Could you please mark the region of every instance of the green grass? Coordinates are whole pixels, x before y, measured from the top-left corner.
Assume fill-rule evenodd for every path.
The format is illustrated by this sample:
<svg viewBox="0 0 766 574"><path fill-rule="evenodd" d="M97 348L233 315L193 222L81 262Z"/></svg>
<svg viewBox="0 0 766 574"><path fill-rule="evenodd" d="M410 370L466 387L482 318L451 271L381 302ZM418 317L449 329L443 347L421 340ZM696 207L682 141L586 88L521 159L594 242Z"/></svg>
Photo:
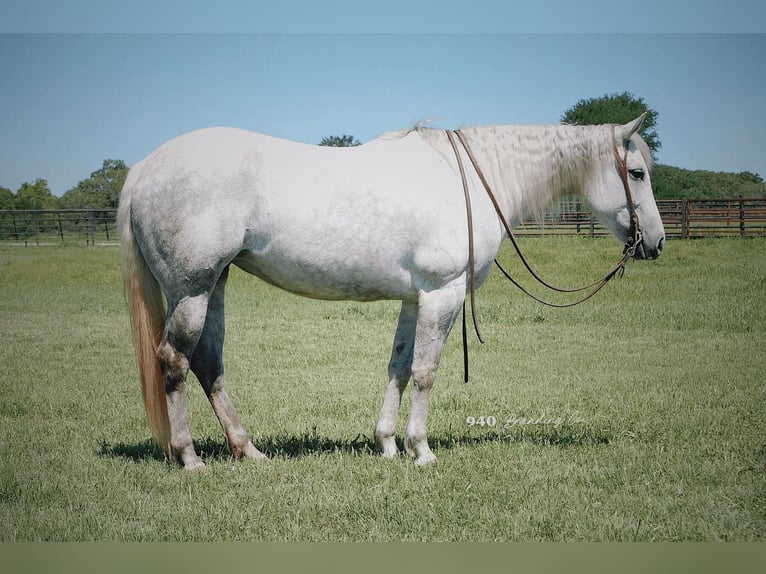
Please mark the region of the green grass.
<svg viewBox="0 0 766 574"><path fill-rule="evenodd" d="M764 540L766 536L766 384L763 377L766 364L766 241L730 240L671 241L658 262L630 262L624 279L611 284L590 303L568 310L546 309L527 299L495 273L476 298L486 345L470 336L471 382L464 386L459 331L448 342L433 395L429 428L437 465L420 469L404 457L385 461L373 452L372 433L386 383L386 366L398 310L396 301L367 304L317 302L288 295L236 270L229 283L226 356L228 389L256 445L271 456L266 463L230 461L222 434L198 384L189 384L192 431L209 468L193 477L166 463L150 438L143 411L119 277L119 255L115 247L0 248L0 540L194 540L387 541L410 540L695 540ZM562 283L581 283L612 266L620 248L611 240L524 239L529 256L542 273ZM495 426L466 425L468 417L496 417ZM501 257L524 279L508 250ZM561 418L559 425L536 421ZM538 424L518 425L522 417Z"/></svg>

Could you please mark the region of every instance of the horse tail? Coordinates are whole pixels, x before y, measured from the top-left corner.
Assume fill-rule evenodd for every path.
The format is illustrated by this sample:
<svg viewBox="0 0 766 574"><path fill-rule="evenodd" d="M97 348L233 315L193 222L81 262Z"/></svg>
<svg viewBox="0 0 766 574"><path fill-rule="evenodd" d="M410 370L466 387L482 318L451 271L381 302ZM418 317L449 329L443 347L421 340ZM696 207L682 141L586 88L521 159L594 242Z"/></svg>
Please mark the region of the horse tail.
<svg viewBox="0 0 766 574"><path fill-rule="evenodd" d="M166 313L161 291L158 283L148 267L134 235L131 219L131 194L140 166L135 166L129 173L122 191L117 217L121 240L122 271L125 293L128 304L146 414L154 438L163 448L167 456L170 456L170 429L164 383L157 352L164 331Z"/></svg>

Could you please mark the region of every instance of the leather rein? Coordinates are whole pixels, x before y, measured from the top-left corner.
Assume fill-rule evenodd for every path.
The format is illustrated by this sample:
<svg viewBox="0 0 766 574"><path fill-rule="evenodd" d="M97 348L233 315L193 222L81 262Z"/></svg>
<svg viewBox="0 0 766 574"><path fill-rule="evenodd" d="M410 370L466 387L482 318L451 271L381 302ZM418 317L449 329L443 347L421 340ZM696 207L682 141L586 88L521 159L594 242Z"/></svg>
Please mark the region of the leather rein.
<svg viewBox="0 0 766 574"><path fill-rule="evenodd" d="M465 151L522 263L536 281L550 290L561 293L578 293L587 292L576 301L563 304L552 303L544 300L531 293L510 275L495 258L494 262L506 278L524 293L536 301L547 306L559 308L572 307L588 300L603 288L616 275L623 276L627 260L634 256L642 240L642 235L638 217L630 189L627 162L628 146L623 144L624 153L621 157L618 147L614 124L612 130L612 139L615 162L623 184L630 218L629 236L625 243L620 261L604 276L589 284L576 288L564 288L556 286L542 278L531 266L521 250L516 237L464 136L460 130L450 130L446 132L456 158L462 182L465 197L468 228L469 266L469 289L472 317L474 328L480 343L484 343L478 323L475 300L475 269L473 223L470 195L465 169L456 141L459 141ZM468 354L465 301L462 312L462 335L464 355L464 382L468 383Z"/></svg>

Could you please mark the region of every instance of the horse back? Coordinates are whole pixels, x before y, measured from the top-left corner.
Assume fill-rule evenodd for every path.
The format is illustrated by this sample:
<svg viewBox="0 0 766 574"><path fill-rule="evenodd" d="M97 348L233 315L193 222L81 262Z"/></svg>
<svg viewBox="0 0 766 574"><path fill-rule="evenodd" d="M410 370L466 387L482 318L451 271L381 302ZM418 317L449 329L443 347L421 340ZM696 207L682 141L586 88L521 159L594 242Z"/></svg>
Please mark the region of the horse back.
<svg viewBox="0 0 766 574"><path fill-rule="evenodd" d="M238 129L215 128L189 133L165 144L143 161L132 189L132 215L137 237L148 260L155 260L158 271L184 266L216 272L231 261L270 282L303 295L332 299L357 299L402 298L418 291L424 281L460 273L465 264L465 227L463 197L453 170L416 132L398 139L382 139L354 148L331 148L301 144Z"/></svg>

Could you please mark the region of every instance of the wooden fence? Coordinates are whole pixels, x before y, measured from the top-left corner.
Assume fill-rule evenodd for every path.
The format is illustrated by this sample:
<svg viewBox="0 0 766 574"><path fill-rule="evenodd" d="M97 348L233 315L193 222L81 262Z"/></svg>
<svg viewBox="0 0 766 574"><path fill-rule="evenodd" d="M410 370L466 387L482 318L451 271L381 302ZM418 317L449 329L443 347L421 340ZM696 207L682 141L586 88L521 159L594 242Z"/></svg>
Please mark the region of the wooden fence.
<svg viewBox="0 0 766 574"><path fill-rule="evenodd" d="M667 237L689 239L707 237L735 236L742 237L766 237L766 199L737 199L710 199L658 200L657 204L664 224ZM591 237L604 236L610 234L592 215L584 204L577 201L562 202L542 217L525 221L518 229L518 235L533 236L567 235L586 235Z"/></svg>
<svg viewBox="0 0 766 574"><path fill-rule="evenodd" d="M739 198L733 199L670 200L658 201L667 236L689 239L712 236L766 236L766 199L750 199Z"/></svg>
<svg viewBox="0 0 766 574"><path fill-rule="evenodd" d="M0 241L21 245L46 245L71 243L89 245L117 245L118 239L115 219L117 210L95 210L72 209L68 210L0 210ZM740 237L766 237L766 199L737 199L689 200L657 200L667 237L689 239L705 237L735 236ZM525 221L517 230L519 236L581 235L595 237L608 235L608 231L592 216L586 205L578 201L563 201L543 216Z"/></svg>

